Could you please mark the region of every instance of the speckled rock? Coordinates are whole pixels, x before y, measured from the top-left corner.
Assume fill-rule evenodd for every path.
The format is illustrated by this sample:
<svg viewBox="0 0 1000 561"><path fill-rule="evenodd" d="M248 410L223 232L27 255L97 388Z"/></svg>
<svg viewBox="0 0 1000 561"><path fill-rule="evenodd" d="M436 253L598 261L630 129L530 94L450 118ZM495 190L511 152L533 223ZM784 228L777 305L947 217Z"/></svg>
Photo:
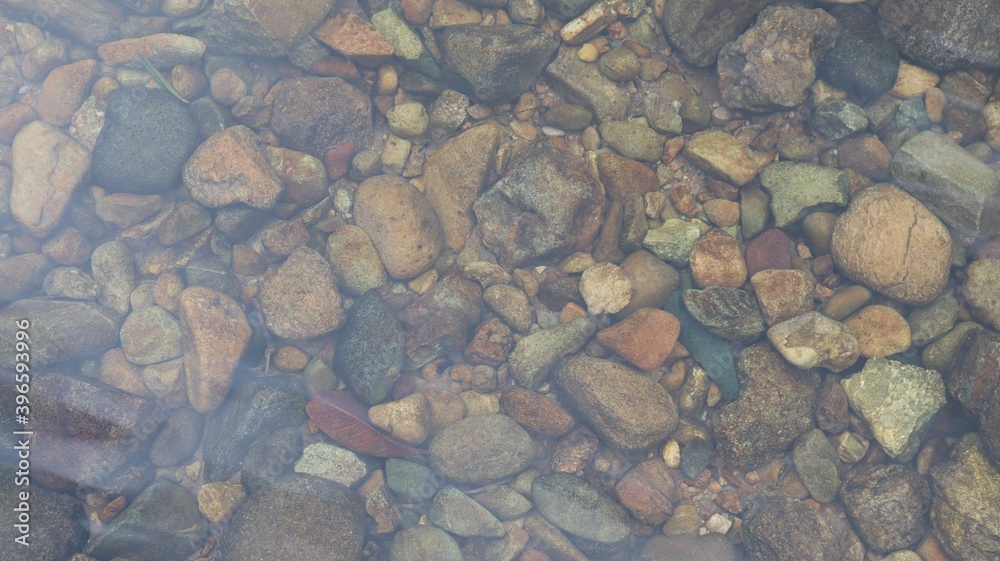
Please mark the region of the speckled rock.
<svg viewBox="0 0 1000 561"><path fill-rule="evenodd" d="M739 561L740 553L728 537L718 534L710 533L706 535L655 535L646 542L637 561L668 561L679 557L688 561Z"/></svg>
<svg viewBox="0 0 1000 561"><path fill-rule="evenodd" d="M747 343L752 341L764 332L764 321L755 298L748 292L728 286L710 286L702 290L684 290L683 301L689 313L700 323L713 333L722 338Z"/></svg>
<svg viewBox="0 0 1000 561"><path fill-rule="evenodd" d="M911 467L898 464L861 464L847 473L842 484L840 494L846 512L862 540L877 550L884 552L913 548L930 531L930 521L928 516L931 506L932 493L928 481Z"/></svg>
<svg viewBox="0 0 1000 561"><path fill-rule="evenodd" d="M371 290L357 299L351 309L344 329L340 337L332 366L339 375L343 376L359 398L369 405L382 403L402 371L404 359L404 327L377 291Z"/></svg>
<svg viewBox="0 0 1000 561"><path fill-rule="evenodd" d="M831 141L838 141L863 131L868 127L869 121L863 109L856 104L846 100L834 100L821 104L813 113L810 123L815 130Z"/></svg>
<svg viewBox="0 0 1000 561"><path fill-rule="evenodd" d="M535 478L531 486L531 495L542 516L565 532L584 539L602 544L616 544L626 539L629 535L628 516L626 512L617 502L583 479L567 473L551 473Z"/></svg>
<svg viewBox="0 0 1000 561"><path fill-rule="evenodd" d="M836 450L821 430L817 429L812 429L797 439L793 449L793 459L796 471L812 498L820 502L828 503L836 499L838 488L840 484L840 461Z"/></svg>
<svg viewBox="0 0 1000 561"><path fill-rule="evenodd" d="M518 423L508 416L500 414L487 414L474 416L455 422L438 433L428 447L430 465L437 473L461 483L484 484L517 474L530 465L534 455L534 440Z"/></svg>
<svg viewBox="0 0 1000 561"><path fill-rule="evenodd" d="M509 371L519 385L529 389L535 389L545 381L549 374L549 370L562 358L579 351L596 332L597 324L592 318L582 317L541 330L521 339L509 357Z"/></svg>
<svg viewBox="0 0 1000 561"><path fill-rule="evenodd" d="M836 6L829 12L838 20L840 31L837 43L826 55L824 59L825 74L834 85L846 90L856 92L868 99L876 98L892 88L895 83L900 60L898 50L894 44L882 35L875 15L853 6Z"/></svg>
<svg viewBox="0 0 1000 561"><path fill-rule="evenodd" d="M775 162L762 169L760 176L761 187L770 195L772 213L777 228L783 228L803 218L812 212L832 210L846 206L850 189L850 181L845 173L837 169L799 162Z"/></svg>
<svg viewBox="0 0 1000 561"><path fill-rule="evenodd" d="M975 315L996 329L1000 330L1000 258L987 258L975 261L967 267L967 279L963 289L966 300Z"/></svg>
<svg viewBox="0 0 1000 561"><path fill-rule="evenodd" d="M0 343L9 348L15 348L17 327L16 321L27 318L30 324L31 350L31 367L40 369L47 365L63 361L79 359L106 351L114 346L117 342L121 317L114 311L105 306L93 303L42 299L21 299L0 308ZM13 370L15 366L14 353L8 353L0 357L0 366Z"/></svg>
<svg viewBox="0 0 1000 561"><path fill-rule="evenodd" d="M161 307L153 305L135 310L123 321L120 333L120 337L125 355L133 364L142 365L153 364L181 356L181 331L178 321Z"/></svg>
<svg viewBox="0 0 1000 561"><path fill-rule="evenodd" d="M367 96L340 78L332 77L305 77L282 81L274 102L270 124L273 131L286 147L323 159L327 151L349 142L356 147L369 146L372 139L372 122L371 101Z"/></svg>
<svg viewBox="0 0 1000 561"><path fill-rule="evenodd" d="M898 44L902 53L936 71L942 71L965 66L990 67L1000 66L1000 47L987 39L1000 34L1000 19L989 0L963 0L952 2L937 0L919 0L915 2L891 0L882 4L879 14L881 28L886 37Z"/></svg>
<svg viewBox="0 0 1000 561"><path fill-rule="evenodd" d="M752 22L757 13L769 3L765 0L753 0L736 4L723 0L699 1L689 1L674 0L665 4L662 21L665 35L672 45L676 47L682 57L693 65L702 67L714 65L722 47L737 38Z"/></svg>
<svg viewBox="0 0 1000 561"><path fill-rule="evenodd" d="M859 347L857 339L849 332L843 324L818 312L812 311L777 324L768 329L767 337L787 361L800 368L822 367L838 372L853 365L859 357Z"/></svg>
<svg viewBox="0 0 1000 561"><path fill-rule="evenodd" d="M998 550L997 545L1000 541L1000 472L987 461L979 435L971 433L964 436L952 451L952 461L932 468L931 476L936 492L931 509L931 518L936 536L946 552L958 559L990 559Z"/></svg>
<svg viewBox="0 0 1000 561"><path fill-rule="evenodd" d="M748 270L744 255L745 247L735 238L721 230L712 230L704 235L693 244L689 258L692 275L697 286L702 288L712 286L740 287L746 282Z"/></svg>
<svg viewBox="0 0 1000 561"><path fill-rule="evenodd" d="M463 557L458 545L445 531L428 525L415 525L396 534L391 544L390 561L423 561L431 559L443 561L462 561Z"/></svg>
<svg viewBox="0 0 1000 561"><path fill-rule="evenodd" d="M772 561L837 561L845 558L845 541L827 522L823 516L804 502L775 491L766 491L759 494L748 507L740 533L751 558Z"/></svg>
<svg viewBox="0 0 1000 561"><path fill-rule="evenodd" d="M815 295L816 279L809 273L795 269L769 269L758 272L750 278L750 282L758 301L764 319L768 325L774 325L805 313L811 310L814 302Z"/></svg>
<svg viewBox="0 0 1000 561"><path fill-rule="evenodd" d="M305 447L300 458L294 463L294 472L311 475L350 487L357 483L367 475L367 468L363 460L355 453L340 447L321 442L317 442Z"/></svg>
<svg viewBox="0 0 1000 561"><path fill-rule="evenodd" d="M485 537L500 538L506 534L506 530L497 518L484 507L454 486L446 485L439 490L432 501L429 517L434 525L445 530L454 535L464 537Z"/></svg>
<svg viewBox="0 0 1000 561"><path fill-rule="evenodd" d="M616 313L623 309L630 301L633 291L633 286L631 281L616 264L609 263L603 263L586 268L580 278L580 292L583 297L590 315L595 316L604 313Z"/></svg>
<svg viewBox="0 0 1000 561"><path fill-rule="evenodd" d="M906 462L915 455L923 437L934 415L945 403L945 388L940 373L881 358L868 359L862 371L840 382L848 395L852 408L864 418L872 429L874 435L889 456Z"/></svg>
<svg viewBox="0 0 1000 561"><path fill-rule="evenodd" d="M276 336L287 338L308 338L328 333L340 327L346 319L339 294L336 288L336 281L329 263L317 252L307 247L300 247L293 252L271 277L262 284L259 297L268 327Z"/></svg>
<svg viewBox="0 0 1000 561"><path fill-rule="evenodd" d="M954 327L958 317L959 305L953 291L946 290L936 299L926 306L913 309L907 316L906 320L910 327L912 343L917 346L923 346L934 340Z"/></svg>
<svg viewBox="0 0 1000 561"><path fill-rule="evenodd" d="M651 128L645 119L635 119L627 121L606 121L601 123L598 128L602 138L611 148L628 158L653 163L659 161L662 156L664 139L655 131Z"/></svg>
<svg viewBox="0 0 1000 561"><path fill-rule="evenodd" d="M668 219L658 228L649 230L643 238L643 246L657 257L678 265L688 265L693 246L701 236L703 231L696 225L679 219Z"/></svg>
<svg viewBox="0 0 1000 561"><path fill-rule="evenodd" d="M1000 364L1000 335L990 330L971 327L969 329L955 330L960 332L953 350L954 359L946 370L947 377L946 382L949 394L957 400L965 410L973 416L980 416L992 401L997 401L996 387L1000 386L1000 372L993 364Z"/></svg>
<svg viewBox="0 0 1000 561"><path fill-rule="evenodd" d="M256 208L268 210L276 204L284 188L280 179L268 163L260 145L260 139L248 127L237 125L215 134L201 144L184 166L183 179L194 200L207 208L219 208L235 203L243 203Z"/></svg>
<svg viewBox="0 0 1000 561"><path fill-rule="evenodd" d="M360 296L369 290L383 286L387 281L387 274L375 247L364 230L354 225L344 225L327 238L326 247L326 255L341 286L346 293L355 296Z"/></svg>

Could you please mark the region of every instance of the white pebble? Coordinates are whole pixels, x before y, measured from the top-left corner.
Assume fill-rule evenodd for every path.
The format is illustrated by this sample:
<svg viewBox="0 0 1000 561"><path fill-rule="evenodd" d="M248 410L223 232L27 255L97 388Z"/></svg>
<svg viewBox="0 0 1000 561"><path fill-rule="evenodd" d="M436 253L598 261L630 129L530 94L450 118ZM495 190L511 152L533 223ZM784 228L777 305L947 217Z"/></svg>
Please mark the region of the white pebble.
<svg viewBox="0 0 1000 561"><path fill-rule="evenodd" d="M713 533L726 534L732 526L732 521L726 517L718 513L711 516L706 523L706 528Z"/></svg>

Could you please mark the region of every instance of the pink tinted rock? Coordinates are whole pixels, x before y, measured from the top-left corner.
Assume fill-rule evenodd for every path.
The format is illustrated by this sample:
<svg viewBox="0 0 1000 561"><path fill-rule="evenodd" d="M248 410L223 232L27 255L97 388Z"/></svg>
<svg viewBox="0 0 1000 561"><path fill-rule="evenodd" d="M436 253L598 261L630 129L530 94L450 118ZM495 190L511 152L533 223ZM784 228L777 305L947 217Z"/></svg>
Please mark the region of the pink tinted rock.
<svg viewBox="0 0 1000 561"><path fill-rule="evenodd" d="M782 231L778 229L769 229L747 242L745 258L749 276L753 275L760 271L768 269L792 269L791 258L792 244L790 238Z"/></svg>

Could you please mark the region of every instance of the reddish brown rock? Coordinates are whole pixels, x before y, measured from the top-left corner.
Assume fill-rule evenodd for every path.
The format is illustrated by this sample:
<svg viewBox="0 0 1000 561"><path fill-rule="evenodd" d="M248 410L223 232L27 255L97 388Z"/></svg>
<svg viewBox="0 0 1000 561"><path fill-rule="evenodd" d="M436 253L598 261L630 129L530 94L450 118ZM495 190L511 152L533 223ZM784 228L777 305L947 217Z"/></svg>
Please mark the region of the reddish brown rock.
<svg viewBox="0 0 1000 561"><path fill-rule="evenodd" d="M642 523L654 525L663 523L673 511L675 488L675 474L662 459L654 458L638 464L626 473L615 485L615 491L620 502Z"/></svg>
<svg viewBox="0 0 1000 561"><path fill-rule="evenodd" d="M362 66L375 66L384 62L395 53L393 48L377 29L374 25L347 9L343 9L333 17L327 20L318 28L311 33L318 40Z"/></svg>
<svg viewBox="0 0 1000 561"><path fill-rule="evenodd" d="M791 260L792 242L784 232L778 229L769 229L747 242L745 259L749 276L754 276L757 272L769 269L788 269L792 268Z"/></svg>
<svg viewBox="0 0 1000 561"><path fill-rule="evenodd" d="M874 181L882 181L889 177L889 170L892 160L892 156L887 148L878 137L871 135L861 135L844 139L838 146L838 162L841 168L852 169Z"/></svg>
<svg viewBox="0 0 1000 561"><path fill-rule="evenodd" d="M656 308L644 308L634 312L624 320L597 333L597 341L639 368L648 371L658 368L668 357L676 341L680 331L680 323L672 314Z"/></svg>
<svg viewBox="0 0 1000 561"><path fill-rule="evenodd" d="M694 244L690 258L690 265L695 282L699 287L716 286L740 287L747 281L747 265L744 258L744 249L742 244L737 240L721 230L714 230L703 236Z"/></svg>
<svg viewBox="0 0 1000 561"><path fill-rule="evenodd" d="M35 107L42 119L47 122L57 126L65 126L69 124L73 115L79 108L88 94L93 83L97 77L98 63L90 58L55 68L45 79Z"/></svg>
<svg viewBox="0 0 1000 561"><path fill-rule="evenodd" d="M851 334L857 339L861 356L867 358L888 356L902 352L909 348L911 343L911 336L910 327L906 320L899 312L892 308L880 305L871 305L863 308L843 320L844 325Z"/></svg>
<svg viewBox="0 0 1000 561"><path fill-rule="evenodd" d="M553 472L576 473L589 464L600 444L600 440L595 434L585 427L579 427L558 442L553 452L550 467Z"/></svg>
<svg viewBox="0 0 1000 561"><path fill-rule="evenodd" d="M501 394L500 403L505 413L542 438L551 438L561 436L572 430L575 425L574 419L564 407L557 401L544 395L522 388L513 387L506 390Z"/></svg>
<svg viewBox="0 0 1000 561"><path fill-rule="evenodd" d="M1000 397L996 392L1000 384L1000 334L984 329L974 329L965 335L955 351L955 356L945 381L949 393L959 401L964 409L974 415L979 415L986 407L988 401Z"/></svg>
<svg viewBox="0 0 1000 561"><path fill-rule="evenodd" d="M609 199L613 201L622 200L630 193L642 194L659 190L660 183L652 169L647 165L611 152L605 152L596 159L599 176L607 192Z"/></svg>
<svg viewBox="0 0 1000 561"><path fill-rule="evenodd" d="M283 190L283 185L273 169L269 166L261 148L259 137L250 129L240 124L214 134L197 148L184 167L182 177L194 200L207 208L220 208L233 203L243 203L256 208L267 210L274 207Z"/></svg>
<svg viewBox="0 0 1000 561"><path fill-rule="evenodd" d="M755 274L751 277L750 282L757 296L763 317L768 325L773 325L800 315L812 309L814 302L816 281L814 277L806 272L795 269L766 269Z"/></svg>
<svg viewBox="0 0 1000 561"><path fill-rule="evenodd" d="M465 355L471 363L498 366L506 360L514 345L514 340L511 330L499 318L492 318L482 323L475 332L470 343L465 350Z"/></svg>
<svg viewBox="0 0 1000 561"><path fill-rule="evenodd" d="M14 103L0 109L0 143L7 145L11 144L15 136L19 130L29 123L37 119L38 115L36 111L32 106L20 103Z"/></svg>

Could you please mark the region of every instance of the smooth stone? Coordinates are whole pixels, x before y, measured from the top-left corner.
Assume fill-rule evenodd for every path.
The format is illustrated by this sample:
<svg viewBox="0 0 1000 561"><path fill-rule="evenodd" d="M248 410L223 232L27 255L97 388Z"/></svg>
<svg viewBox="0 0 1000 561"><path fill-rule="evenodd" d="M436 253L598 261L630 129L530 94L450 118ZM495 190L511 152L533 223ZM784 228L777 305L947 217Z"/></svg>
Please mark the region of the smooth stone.
<svg viewBox="0 0 1000 561"><path fill-rule="evenodd" d="M575 48L564 46L559 49L556 59L546 67L547 76L552 86L571 102L581 104L599 120L624 120L629 100L629 95L624 87L603 76L595 64L588 64L579 59Z"/></svg>
<svg viewBox="0 0 1000 561"><path fill-rule="evenodd" d="M563 131L577 131L582 130L591 124L594 118L593 114L585 108L579 105L568 103L562 103L551 108L542 115L543 121Z"/></svg>
<svg viewBox="0 0 1000 561"><path fill-rule="evenodd" d="M752 157L747 148L741 141L732 135L722 131L708 131L695 136L684 144L684 154L696 166L715 176L740 188L752 181L757 175L760 170L760 164Z"/></svg>
<svg viewBox="0 0 1000 561"><path fill-rule="evenodd" d="M62 301L42 299L23 299L11 303L0 309L0 344L9 349L15 348L17 327L16 322L23 319L29 319L31 367L41 369L48 365L65 361L77 360L104 352L117 344L121 317L112 310L102 305L86 302ZM0 358L0 366L13 370L15 366L14 353L8 353Z"/></svg>
<svg viewBox="0 0 1000 561"><path fill-rule="evenodd" d="M552 473L535 478L531 486L531 496L543 517L554 525L568 533L586 540L603 544L614 544L622 541L629 536L628 514L617 502L583 479L571 474L561 473Z"/></svg>
<svg viewBox="0 0 1000 561"><path fill-rule="evenodd" d="M389 561L423 561L433 559L437 561L463 561L463 556L459 547L455 540L442 530L431 526L418 524L410 527L396 534L392 540Z"/></svg>
<svg viewBox="0 0 1000 561"><path fill-rule="evenodd" d="M664 310L674 315L681 322L681 329L678 340L708 373L710 377L719 387L725 400L731 401L736 399L740 391L735 364L732 353L727 342L709 331L692 317L683 304L681 293L675 292L668 297Z"/></svg>
<svg viewBox="0 0 1000 561"><path fill-rule="evenodd" d="M283 81L274 102L270 124L272 130L285 147L310 154L322 160L328 150L350 143L355 147L370 146L372 135L372 115L371 102L368 96L343 80L335 77L303 77Z"/></svg>
<svg viewBox="0 0 1000 561"><path fill-rule="evenodd" d="M750 282L758 301L761 313L767 325L771 326L806 313L812 309L815 296L816 279L809 273L795 269L766 269L755 274L751 277Z"/></svg>
<svg viewBox="0 0 1000 561"><path fill-rule="evenodd" d="M800 437L795 443L793 449L793 460L796 471L812 498L823 503L829 503L836 499L840 480L840 461L836 450L821 430L813 429Z"/></svg>
<svg viewBox="0 0 1000 561"><path fill-rule="evenodd" d="M552 367L561 359L581 350L598 329L596 323L592 318L582 317L538 331L520 340L508 358L510 373L520 386L530 389L537 388L546 380Z"/></svg>
<svg viewBox="0 0 1000 561"><path fill-rule="evenodd" d="M909 348L911 344L910 326L900 313L892 308L880 305L871 305L863 308L843 320L844 327L857 339L859 348L860 356L867 358L888 356L903 352Z"/></svg>
<svg viewBox="0 0 1000 561"><path fill-rule="evenodd" d="M328 181L327 172L322 161L317 158L305 153L287 149L268 146L264 146L264 155L270 165L284 184L281 201L291 203L303 208L320 202L328 193L327 185Z"/></svg>
<svg viewBox="0 0 1000 561"><path fill-rule="evenodd" d="M599 125L598 130L603 140L612 148L627 158L652 163L658 162L663 155L663 137L651 128L645 119L635 119L627 121L606 120Z"/></svg>
<svg viewBox="0 0 1000 561"><path fill-rule="evenodd" d="M673 0L665 5L662 18L663 30L666 37L684 59L695 66L704 67L713 65L723 47L728 43L734 40L750 26L758 12L769 3L764 0L752 0L734 5L724 0L712 0L707 2L695 0Z"/></svg>
<svg viewBox="0 0 1000 561"><path fill-rule="evenodd" d="M41 119L56 126L68 126L75 112L80 109L97 75L98 69L98 62L92 59L86 59L58 67L52 70L45 79L36 104L36 109Z"/></svg>
<svg viewBox="0 0 1000 561"><path fill-rule="evenodd" d="M740 207L741 225L744 237L748 239L754 238L764 231L770 219L770 204L768 195L761 189L755 186L747 186L740 190Z"/></svg>
<svg viewBox="0 0 1000 561"><path fill-rule="evenodd" d="M610 263L602 263L587 268L581 275L579 291L585 302L589 315L597 316L603 313L616 313L623 309L630 301L633 290L632 282L617 265Z"/></svg>
<svg viewBox="0 0 1000 561"><path fill-rule="evenodd" d="M430 54L418 35L391 9L386 8L372 14L371 21L378 31L388 41L395 51L395 56L410 68L431 79L438 80L442 77L440 68Z"/></svg>
<svg viewBox="0 0 1000 561"><path fill-rule="evenodd" d="M680 466L682 473L689 478L693 479L698 477L707 467L712 457L715 453L715 447L707 441L699 437L695 437L681 449Z"/></svg>
<svg viewBox="0 0 1000 561"><path fill-rule="evenodd" d="M187 107L167 92L158 89L138 88L118 89L110 95L104 117L104 125L94 146L92 171L95 183L110 191L140 194L153 194L171 189L180 182L182 169L200 142L198 130Z"/></svg>
<svg viewBox="0 0 1000 561"><path fill-rule="evenodd" d="M371 290L356 300L348 314L348 318L341 335L332 366L335 371L348 382L355 393L362 401L370 405L382 403L402 371L404 359L404 333L402 324L377 291Z"/></svg>
<svg viewBox="0 0 1000 561"><path fill-rule="evenodd" d="M676 490L676 476L664 460L656 457L634 465L615 485L615 492L620 503L638 520L644 523L654 525L662 524L673 510Z"/></svg>
<svg viewBox="0 0 1000 561"><path fill-rule="evenodd" d="M647 251L640 249L628 255L620 264L623 272L632 281L633 287L632 297L628 305L616 314L615 318L623 318L642 308L662 308L669 294L675 290L679 283L679 275L674 269Z"/></svg>
<svg viewBox="0 0 1000 561"><path fill-rule="evenodd" d="M346 319L339 294L336 288L336 281L329 263L316 251L307 247L301 247L293 252L271 277L262 284L259 298L268 328L276 335L283 338L302 339L323 335L341 327Z"/></svg>
<svg viewBox="0 0 1000 561"><path fill-rule="evenodd" d="M333 561L356 561L360 559L365 533L365 511L363 503L356 493L337 483L305 474L289 474L251 495L236 513L220 545L222 561L233 561L256 558L282 559L289 561L311 561L322 559Z"/></svg>
<svg viewBox="0 0 1000 561"><path fill-rule="evenodd" d="M375 247L364 230L354 225L344 225L329 236L326 243L326 255L337 278L346 293L352 296L360 296L368 291L385 285L387 281L387 274Z"/></svg>
<svg viewBox="0 0 1000 561"><path fill-rule="evenodd" d="M873 135L860 135L843 140L838 146L838 162L841 168L853 170L874 181L883 181L890 177L890 169L892 157L888 149L879 138Z"/></svg>
<svg viewBox="0 0 1000 561"><path fill-rule="evenodd" d="M69 3L58 0L7 0L5 4L14 16L25 22L32 22L37 14L44 14L46 23L59 32L76 39L87 46L94 47L119 37L120 29L126 18L126 11L118 4L103 0L85 0Z"/></svg>
<svg viewBox="0 0 1000 561"><path fill-rule="evenodd" d="M983 328L980 324L970 321L958 322L954 327L927 345L924 349L921 356L924 366L942 373L947 373L953 361L957 348L969 331Z"/></svg>
<svg viewBox="0 0 1000 561"><path fill-rule="evenodd" d="M1000 359L1000 334L987 329L970 328L961 338L954 348L954 357L946 373L946 386L950 395L960 403L963 409L973 416L980 416L996 398L995 390L1000 384L1000 372L992 366Z"/></svg>
<svg viewBox="0 0 1000 561"><path fill-rule="evenodd" d="M402 138L413 140L419 138L426 132L429 122L427 112L422 103L413 101L409 101L394 106L386 114L387 121L394 134Z"/></svg>
<svg viewBox="0 0 1000 561"><path fill-rule="evenodd" d="M685 290L683 294L684 305L695 320L716 335L724 339L749 343L764 332L764 321L759 307L753 295L740 289L724 286L710 286L702 290Z"/></svg>
<svg viewBox="0 0 1000 561"><path fill-rule="evenodd" d="M503 521L520 518L526 514L533 508L533 504L524 496L508 485L500 485L477 495L476 500Z"/></svg>
<svg viewBox="0 0 1000 561"><path fill-rule="evenodd" d="M934 415L945 404L945 386L938 372L881 358L873 358L868 360L861 372L841 381L850 401L851 407L867 421L874 435L890 457L908 462L916 453Z"/></svg>
<svg viewBox="0 0 1000 561"><path fill-rule="evenodd" d="M487 305L516 331L527 332L534 323L533 309L529 299L523 291L511 285L503 284L489 286L483 293L483 298Z"/></svg>
<svg viewBox="0 0 1000 561"><path fill-rule="evenodd" d="M1000 515L1000 472L987 460L979 434L969 433L962 437L952 451L950 462L934 466L930 472L935 494L930 514L935 536L947 553L958 559L989 559L996 550L995 546L1000 540L1000 529L997 525Z"/></svg>
<svg viewBox="0 0 1000 561"><path fill-rule="evenodd" d="M435 495L440 484L439 478L432 469L424 465L401 459L388 458L385 465L385 478L387 484L402 503L417 504L430 499Z"/></svg>
<svg viewBox="0 0 1000 561"><path fill-rule="evenodd" d="M134 311L125 318L120 330L120 337L125 355L132 364L144 365L162 362L182 355L181 337L182 335L179 322L162 308L158 306L149 306Z"/></svg>
<svg viewBox="0 0 1000 561"><path fill-rule="evenodd" d="M151 484L120 514L99 534L88 542L83 551L88 555L101 559L122 558L137 556L154 561L170 561L194 553L204 542L208 533L208 523L199 512L197 501L191 493L180 485L167 479L158 479Z"/></svg>
<svg viewBox="0 0 1000 561"><path fill-rule="evenodd" d="M897 464L862 464L847 472L841 487L840 495L845 511L861 539L878 551L886 552L913 548L932 529L928 515L932 502L931 488L926 478L911 467Z"/></svg>
<svg viewBox="0 0 1000 561"><path fill-rule="evenodd" d="M623 365L604 360L582 356L568 358L557 366L552 374L554 383L571 407L580 413L586 423L610 445L623 450L640 450L663 441L677 427L678 417L676 406L663 387L637 371Z"/></svg>
<svg viewBox="0 0 1000 561"><path fill-rule="evenodd" d="M1000 258L986 258L975 261L966 268L967 278L963 290L966 301L975 316L981 319L995 329L1000 329L1000 285L997 281L1000 270Z"/></svg>
<svg viewBox="0 0 1000 561"><path fill-rule="evenodd" d="M222 0L214 4L206 11L174 27L175 30L184 31L190 26L201 31L197 35L207 43L210 52L220 54L277 57L287 54L293 47L320 23L333 6L332 0L308 0L289 5L280 10L262 10L252 0Z"/></svg>
<svg viewBox="0 0 1000 561"><path fill-rule="evenodd" d="M856 92L867 99L874 99L890 90L896 82L900 59L897 47L880 32L877 18L869 12L849 6L835 6L830 12L837 20L840 27L840 35L836 44L824 57L824 69L832 84L848 91Z"/></svg>
<svg viewBox="0 0 1000 561"><path fill-rule="evenodd" d="M846 174L839 170L802 162L777 162L768 165L761 171L760 178L761 186L770 196L772 214L777 228L783 228L803 218L812 212L834 210L847 205L849 200L850 183Z"/></svg>
<svg viewBox="0 0 1000 561"><path fill-rule="evenodd" d="M713 432L717 448L724 458L743 469L754 469L784 454L797 438L814 427L813 417L815 396L820 385L819 375L794 369L767 345L759 343L743 350L739 355L738 366L743 387L737 400L724 406L717 416Z"/></svg>
<svg viewBox="0 0 1000 561"><path fill-rule="evenodd" d="M768 338L785 359L797 367L806 369L820 367L839 372L853 365L859 357L859 345L857 340L842 323L832 319L818 312L812 311L772 326L767 331Z"/></svg>
<svg viewBox="0 0 1000 561"><path fill-rule="evenodd" d="M649 371L656 369L667 359L675 344L681 328L679 321L669 313L655 308L640 308L620 322L598 332L596 337L598 342L642 370Z"/></svg>
<svg viewBox="0 0 1000 561"><path fill-rule="evenodd" d="M747 242L745 257L748 276L753 277L758 271L780 269L792 269L791 253L792 243L790 239L784 232L776 228L764 231Z"/></svg>
<svg viewBox="0 0 1000 561"><path fill-rule="evenodd" d="M691 271L695 285L701 288L715 286L736 287L743 286L746 282L748 271L746 262L744 258L745 248L741 242L722 230L712 230L699 238L693 245L689 258Z"/></svg>
<svg viewBox="0 0 1000 561"><path fill-rule="evenodd" d="M185 407L176 410L167 418L160 431L152 442L150 450L150 460L155 466L162 467L177 465L191 457L200 445L203 434L204 424L204 417L192 409Z"/></svg>
<svg viewBox="0 0 1000 561"><path fill-rule="evenodd" d="M0 302L4 303L16 300L37 290L43 283L46 276L54 265L45 256L38 253L25 253L0 259Z"/></svg>
<svg viewBox="0 0 1000 561"><path fill-rule="evenodd" d="M504 536L506 531L500 521L483 506L455 487L446 485L437 492L431 504L429 517L432 524L457 536L464 537L486 537L499 538Z"/></svg>
<svg viewBox="0 0 1000 561"><path fill-rule="evenodd" d="M366 464L357 454L340 447L320 442L316 442L305 447L301 455L294 465L294 472L312 475L350 487L362 480L369 473Z"/></svg>
<svg viewBox="0 0 1000 561"><path fill-rule="evenodd" d="M294 464L302 450L302 436L297 428L286 427L262 437L250 446L243 461L240 473L240 481L243 487L250 493L256 493L275 482L286 474L292 473Z"/></svg>
<svg viewBox="0 0 1000 561"><path fill-rule="evenodd" d="M860 285L849 285L838 288L818 309L819 312L835 320L840 321L856 311L869 302L872 298L872 294L870 290Z"/></svg>
<svg viewBox="0 0 1000 561"><path fill-rule="evenodd" d="M460 483L485 484L519 473L530 465L534 455L534 441L528 433L509 416L498 414L488 414L470 417L456 422L437 433L428 448L430 465L438 473Z"/></svg>

